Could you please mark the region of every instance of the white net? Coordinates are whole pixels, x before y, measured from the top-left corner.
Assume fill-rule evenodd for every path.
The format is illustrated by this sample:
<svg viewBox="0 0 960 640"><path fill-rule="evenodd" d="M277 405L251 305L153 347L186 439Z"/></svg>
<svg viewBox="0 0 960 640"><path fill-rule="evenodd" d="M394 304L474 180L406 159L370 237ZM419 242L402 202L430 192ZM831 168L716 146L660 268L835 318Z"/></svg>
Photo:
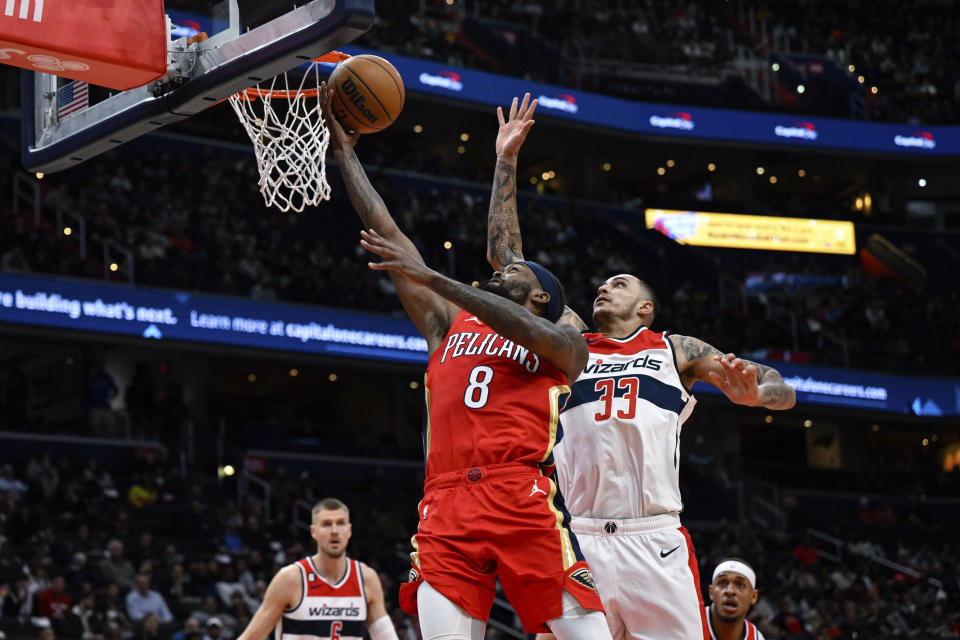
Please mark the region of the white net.
<svg viewBox="0 0 960 640"><path fill-rule="evenodd" d="M253 144L260 176L259 187L266 205L285 212L290 210L301 212L308 206L314 206L330 198L330 187L326 178L325 158L329 142L329 132L321 109L319 93L320 79L318 63L313 62L295 90L289 87L286 73L272 79L269 89L258 87L230 96L229 101Z"/></svg>

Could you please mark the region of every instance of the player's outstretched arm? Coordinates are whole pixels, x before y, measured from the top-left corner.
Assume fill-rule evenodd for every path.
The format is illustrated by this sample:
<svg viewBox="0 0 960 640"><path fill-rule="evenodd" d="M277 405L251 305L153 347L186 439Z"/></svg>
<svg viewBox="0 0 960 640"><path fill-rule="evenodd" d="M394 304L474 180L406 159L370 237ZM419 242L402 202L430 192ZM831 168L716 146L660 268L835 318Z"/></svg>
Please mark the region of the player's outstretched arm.
<svg viewBox="0 0 960 640"><path fill-rule="evenodd" d="M290 565L280 570L271 581L267 588L261 605L243 632L236 640L261 640L273 636L275 628L285 609L296 605L301 599L302 582L299 571L296 566Z"/></svg>
<svg viewBox="0 0 960 640"><path fill-rule="evenodd" d="M381 262L368 264L372 269L396 271L411 281L433 291L456 306L474 315L502 336L529 349L561 370L572 380L579 375L587 361L587 346L580 333L570 325L553 323L537 316L513 301L453 280L434 271L416 259L396 243L391 242L372 230L361 232L363 247L382 258Z"/></svg>
<svg viewBox="0 0 960 640"><path fill-rule="evenodd" d="M423 263L423 259L413 243L398 227L382 199L371 184L353 149L359 135L346 132L330 111L330 96L333 92L323 82L320 92L325 117L330 133L330 147L340 167L349 198L365 227L377 232L402 247L419 262ZM406 312L428 343L428 349L431 354L444 339L458 310L430 290L415 286L398 274L390 273L391 277Z"/></svg>
<svg viewBox="0 0 960 640"><path fill-rule="evenodd" d="M515 97L506 119L502 107L497 108L499 129L495 145L497 159L488 216L488 237L487 260L495 270L502 270L511 263L523 260L521 235L518 218L516 173L519 151L535 121L532 117L538 104L536 99L530 102L530 94L526 93L520 105Z"/></svg>
<svg viewBox="0 0 960 640"><path fill-rule="evenodd" d="M382 586L378 574L370 567L361 563L361 571L366 594L368 615L366 620L366 624L371 640L399 640L392 622L385 609L385 600Z"/></svg>
<svg viewBox="0 0 960 640"><path fill-rule="evenodd" d="M688 388L697 380L713 385L727 396L732 402L748 406L760 406L773 410L791 409L796 403L795 390L785 383L781 375L776 369L738 357L731 353L725 354L701 340L689 336L669 335L675 349L682 382Z"/></svg>
<svg viewBox="0 0 960 640"><path fill-rule="evenodd" d="M507 119L501 106L497 108L499 128L495 146L497 160L488 215L488 237L487 260L495 270L502 270L511 263L524 260L522 249L522 239L518 216L516 175L519 151L535 121L532 118L538 104L537 100L530 101L530 94L526 93L521 103L514 97ZM587 326L579 316L566 306L563 314L558 322L572 325L579 331L587 331Z"/></svg>

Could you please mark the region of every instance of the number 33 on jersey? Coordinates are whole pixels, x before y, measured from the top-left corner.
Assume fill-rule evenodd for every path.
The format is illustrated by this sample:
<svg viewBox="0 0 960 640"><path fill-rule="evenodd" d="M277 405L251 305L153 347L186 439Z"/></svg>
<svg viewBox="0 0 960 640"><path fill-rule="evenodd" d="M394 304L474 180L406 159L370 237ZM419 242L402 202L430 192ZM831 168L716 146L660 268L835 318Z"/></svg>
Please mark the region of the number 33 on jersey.
<svg viewBox="0 0 960 640"><path fill-rule="evenodd" d="M445 472L500 463L506 460L553 466L552 451L556 440L559 414L570 392L565 374L526 348L502 337L475 317L462 311L456 317L443 343L429 358L426 381L426 398L427 408L424 438L426 455L426 477Z"/></svg>

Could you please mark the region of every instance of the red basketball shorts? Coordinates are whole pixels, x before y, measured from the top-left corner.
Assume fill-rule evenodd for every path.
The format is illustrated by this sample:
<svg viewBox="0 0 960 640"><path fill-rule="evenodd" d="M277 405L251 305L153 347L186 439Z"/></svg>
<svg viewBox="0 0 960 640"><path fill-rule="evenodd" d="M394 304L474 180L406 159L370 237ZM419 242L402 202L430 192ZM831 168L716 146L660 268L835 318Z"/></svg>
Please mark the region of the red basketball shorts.
<svg viewBox="0 0 960 640"><path fill-rule="evenodd" d="M409 615L418 615L416 593L423 580L475 618L486 621L495 596L497 576L508 599L514 607L527 633L550 632L545 622L562 615L561 595L565 589L586 609L604 610L575 536L568 528L570 518L554 480L546 476L534 464L506 463L441 474L426 483L424 500L420 503L418 532L414 537L410 581L400 587L400 605Z"/></svg>

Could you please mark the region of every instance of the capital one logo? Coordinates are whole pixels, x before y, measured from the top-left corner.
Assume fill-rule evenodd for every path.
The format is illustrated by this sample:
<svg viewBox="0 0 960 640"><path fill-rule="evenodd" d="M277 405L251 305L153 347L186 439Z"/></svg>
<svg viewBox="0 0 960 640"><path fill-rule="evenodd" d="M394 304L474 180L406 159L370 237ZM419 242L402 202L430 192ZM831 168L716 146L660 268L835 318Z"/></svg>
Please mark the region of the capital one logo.
<svg viewBox="0 0 960 640"><path fill-rule="evenodd" d="M796 138L807 140L815 140L819 137L814 124L810 122L798 122L788 126L779 125L775 127L774 132L777 137Z"/></svg>
<svg viewBox="0 0 960 640"><path fill-rule="evenodd" d="M676 129L688 131L694 129L695 123L690 113L684 112L674 112L665 117L654 115L649 118L650 125L659 128L663 128Z"/></svg>
<svg viewBox="0 0 960 640"><path fill-rule="evenodd" d="M893 142L898 146L926 149L934 149L936 146L936 142L932 133L924 131L920 131L908 136L896 135Z"/></svg>
<svg viewBox="0 0 960 640"><path fill-rule="evenodd" d="M52 72L75 71L86 71L90 69L90 66L84 63L73 61L64 61L52 56L40 54L32 54L28 55L22 50L10 48L0 48L0 60L11 60L15 55L19 57L25 56L27 60L31 62L33 67L40 70Z"/></svg>
<svg viewBox="0 0 960 640"><path fill-rule="evenodd" d="M563 111L569 113L577 113L579 109L574 96L570 94L558 94L553 97L544 95L540 95L537 99L539 105L551 109Z"/></svg>
<svg viewBox="0 0 960 640"><path fill-rule="evenodd" d="M442 71L437 74L433 74L425 72L421 73L419 77L420 83L428 86L441 88L458 92L462 91L463 85L459 74L451 71Z"/></svg>
<svg viewBox="0 0 960 640"><path fill-rule="evenodd" d="M30 10L31 0L19 0L19 12L15 15L20 19L26 20L30 19ZM32 16L32 20L38 23L42 21L43 7L44 0L34 0L34 6ZM18 0L5 0L5 5L4 16L14 16Z"/></svg>

